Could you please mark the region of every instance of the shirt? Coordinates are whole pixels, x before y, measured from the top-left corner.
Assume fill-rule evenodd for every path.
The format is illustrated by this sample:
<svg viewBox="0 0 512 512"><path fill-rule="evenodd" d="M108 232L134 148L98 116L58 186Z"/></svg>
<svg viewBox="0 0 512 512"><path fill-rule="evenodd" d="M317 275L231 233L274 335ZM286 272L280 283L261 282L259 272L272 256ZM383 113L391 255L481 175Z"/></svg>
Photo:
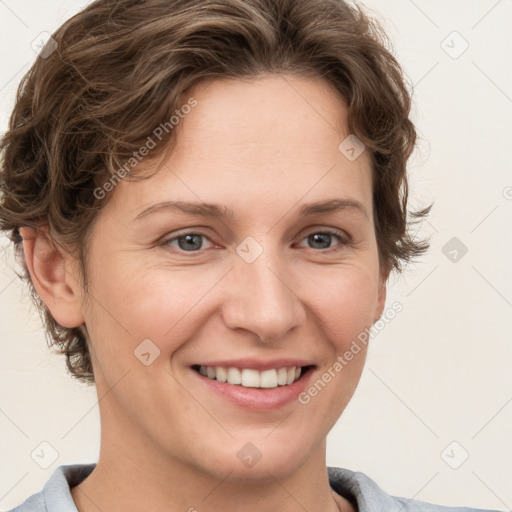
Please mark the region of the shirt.
<svg viewBox="0 0 512 512"><path fill-rule="evenodd" d="M451 507L433 504L418 500L392 496L383 491L371 478L361 472L343 468L327 467L330 486L335 492L351 502L358 512L499 512L489 510L461 507ZM31 496L21 504L8 512L78 512L71 495L70 488L80 484L92 471L97 464L84 464L62 465L56 468L41 491Z"/></svg>

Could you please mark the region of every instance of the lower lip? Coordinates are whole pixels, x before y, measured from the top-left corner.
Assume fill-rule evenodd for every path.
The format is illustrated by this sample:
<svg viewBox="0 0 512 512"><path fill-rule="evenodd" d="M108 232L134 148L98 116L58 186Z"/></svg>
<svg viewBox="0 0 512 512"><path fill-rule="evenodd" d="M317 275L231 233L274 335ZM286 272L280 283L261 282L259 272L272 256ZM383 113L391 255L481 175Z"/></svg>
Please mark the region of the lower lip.
<svg viewBox="0 0 512 512"><path fill-rule="evenodd" d="M301 375L299 379L290 385L279 386L275 388L253 388L230 384L211 379L203 375L192 369L191 370L200 381L210 390L235 405L241 407L251 410L261 411L265 410L269 411L278 409L298 400L298 395L304 391L315 367L309 367L305 373Z"/></svg>

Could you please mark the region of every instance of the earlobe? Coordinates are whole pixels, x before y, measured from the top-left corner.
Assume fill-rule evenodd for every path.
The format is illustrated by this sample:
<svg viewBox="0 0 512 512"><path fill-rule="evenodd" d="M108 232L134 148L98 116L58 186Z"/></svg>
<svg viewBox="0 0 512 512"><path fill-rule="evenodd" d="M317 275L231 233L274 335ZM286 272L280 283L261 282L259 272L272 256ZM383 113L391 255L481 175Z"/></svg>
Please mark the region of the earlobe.
<svg viewBox="0 0 512 512"><path fill-rule="evenodd" d="M84 322L81 310L81 288L76 275L72 275L70 268L73 258L52 239L47 227L35 228L24 227L19 229L23 240L23 246L25 261L34 286L39 295L50 311L53 317L61 326L71 328L81 326Z"/></svg>

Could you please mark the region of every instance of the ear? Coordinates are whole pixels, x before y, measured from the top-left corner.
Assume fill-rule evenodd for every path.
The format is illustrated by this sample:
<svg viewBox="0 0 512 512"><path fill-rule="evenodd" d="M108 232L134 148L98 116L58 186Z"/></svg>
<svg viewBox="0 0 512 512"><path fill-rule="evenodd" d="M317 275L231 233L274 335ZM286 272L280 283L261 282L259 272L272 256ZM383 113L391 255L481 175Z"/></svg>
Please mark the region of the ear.
<svg viewBox="0 0 512 512"><path fill-rule="evenodd" d="M386 302L387 286L387 282L389 275L389 271L382 271L379 278L377 306L376 307L375 316L373 319L373 323L378 321L382 315L385 307Z"/></svg>
<svg viewBox="0 0 512 512"><path fill-rule="evenodd" d="M32 282L40 297L47 306L56 322L64 327L70 328L81 326L84 322L81 310L81 288L75 268L74 258L55 242L49 233L48 227L34 228L24 227L19 229L23 240L24 254L26 265L31 277Z"/></svg>

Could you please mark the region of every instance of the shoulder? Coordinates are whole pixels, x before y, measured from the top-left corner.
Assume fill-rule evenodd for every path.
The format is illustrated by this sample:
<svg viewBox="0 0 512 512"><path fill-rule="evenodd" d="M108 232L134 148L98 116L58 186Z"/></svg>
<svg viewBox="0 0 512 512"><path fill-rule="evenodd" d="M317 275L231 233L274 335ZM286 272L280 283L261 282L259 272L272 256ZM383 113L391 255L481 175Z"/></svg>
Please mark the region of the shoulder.
<svg viewBox="0 0 512 512"><path fill-rule="evenodd" d="M55 469L41 491L29 497L21 504L6 512L44 512L58 510L77 511L71 495L70 488L77 485L91 473L96 464L74 464L72 465L62 465Z"/></svg>
<svg viewBox="0 0 512 512"><path fill-rule="evenodd" d="M357 506L358 512L368 512L378 510L381 512L429 512L500 512L496 510L445 506L402 497L391 496L378 486L376 482L362 472L341 468L327 467L330 485L333 490L347 499Z"/></svg>

